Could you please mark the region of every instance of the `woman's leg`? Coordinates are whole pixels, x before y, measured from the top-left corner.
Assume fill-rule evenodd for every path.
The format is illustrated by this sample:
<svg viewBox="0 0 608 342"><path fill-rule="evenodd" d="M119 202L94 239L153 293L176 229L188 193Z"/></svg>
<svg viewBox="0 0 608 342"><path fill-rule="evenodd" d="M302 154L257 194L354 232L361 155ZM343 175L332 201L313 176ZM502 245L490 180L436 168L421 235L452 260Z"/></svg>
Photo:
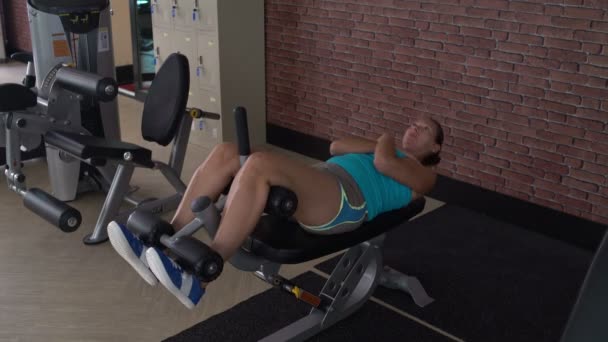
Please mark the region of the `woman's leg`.
<svg viewBox="0 0 608 342"><path fill-rule="evenodd" d="M204 162L199 166L193 175L174 216L171 223L176 231L178 231L195 218L190 208L192 201L196 198L203 195L208 196L215 202L219 196L239 170L240 164L238 149L236 145L232 143L224 143L216 145Z"/></svg>
<svg viewBox="0 0 608 342"><path fill-rule="evenodd" d="M339 184L333 175L314 168L286 156L271 152L259 152L251 155L237 174L230 191L220 226L211 246L216 251L227 261L233 255L252 232L261 216L266 203L270 187L275 185L288 188L298 196L298 208L293 216L301 223L314 226L324 224L334 218L340 206L341 194Z"/></svg>

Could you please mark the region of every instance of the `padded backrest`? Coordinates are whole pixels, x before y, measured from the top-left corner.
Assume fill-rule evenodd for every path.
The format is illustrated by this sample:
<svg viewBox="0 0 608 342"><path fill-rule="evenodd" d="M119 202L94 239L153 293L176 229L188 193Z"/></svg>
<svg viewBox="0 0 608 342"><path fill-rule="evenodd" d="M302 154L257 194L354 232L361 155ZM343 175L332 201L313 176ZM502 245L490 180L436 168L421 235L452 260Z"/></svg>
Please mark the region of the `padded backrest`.
<svg viewBox="0 0 608 342"><path fill-rule="evenodd" d="M245 245L250 252L271 261L287 264L301 263L330 254L369 240L404 224L418 214L422 212L426 204L426 200L423 196L411 202L407 207L383 213L379 215L371 221L366 222L359 228L349 232L339 234L327 235L313 234L308 232L297 223L293 221L271 215L262 216L250 238Z"/></svg>
<svg viewBox="0 0 608 342"><path fill-rule="evenodd" d="M162 146L166 146L173 140L179 125L181 119L185 113L186 106L188 98L190 82L189 66L188 59L183 55L176 53L169 56L158 71L147 94L144 106L142 120L142 135L145 140L156 142Z"/></svg>

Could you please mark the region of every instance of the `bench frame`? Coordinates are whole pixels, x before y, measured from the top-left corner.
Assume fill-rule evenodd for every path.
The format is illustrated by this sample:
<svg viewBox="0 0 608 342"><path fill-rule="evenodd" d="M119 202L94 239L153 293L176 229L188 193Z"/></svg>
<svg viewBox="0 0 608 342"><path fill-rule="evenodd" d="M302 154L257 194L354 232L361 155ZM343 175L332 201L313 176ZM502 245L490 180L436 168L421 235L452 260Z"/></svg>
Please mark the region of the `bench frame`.
<svg viewBox="0 0 608 342"><path fill-rule="evenodd" d="M383 269L382 249L386 234L384 233L371 239L348 248L335 267L322 289L319 295L322 304L318 308L313 307L308 315L275 332L261 340L265 342L296 341L303 341L317 334L349 316L361 308L373 294L379 282ZM195 212L195 219L182 229L169 238L161 238L162 243L171 249L175 241L181 238L195 239L191 235L199 229L204 228L212 239L219 229L220 215L225 205L227 197L222 195L216 203L199 212ZM233 266L242 271L253 272L256 276L272 285L277 285L272 282L278 277L282 264L262 257L251 252L247 247L250 243L246 242L229 261Z"/></svg>

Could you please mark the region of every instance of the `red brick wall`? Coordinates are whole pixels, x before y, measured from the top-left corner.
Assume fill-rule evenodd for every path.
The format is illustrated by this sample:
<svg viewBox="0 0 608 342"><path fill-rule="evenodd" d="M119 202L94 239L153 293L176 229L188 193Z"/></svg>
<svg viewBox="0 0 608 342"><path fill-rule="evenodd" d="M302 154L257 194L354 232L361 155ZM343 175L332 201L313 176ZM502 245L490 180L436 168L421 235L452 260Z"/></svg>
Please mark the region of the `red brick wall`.
<svg viewBox="0 0 608 342"><path fill-rule="evenodd" d="M384 131L401 133L413 116L428 112L442 122L448 134L440 167L442 174L525 200L599 222L608 223L608 10L608 0L526 1L480 0L407 1L397 0L266 0L268 122L327 139L352 134L374 138Z"/></svg>
<svg viewBox="0 0 608 342"><path fill-rule="evenodd" d="M13 50L27 51L30 52L32 51L29 26L27 11L27 1L23 0L3 0L4 11L5 17L6 37L8 41L8 47Z"/></svg>

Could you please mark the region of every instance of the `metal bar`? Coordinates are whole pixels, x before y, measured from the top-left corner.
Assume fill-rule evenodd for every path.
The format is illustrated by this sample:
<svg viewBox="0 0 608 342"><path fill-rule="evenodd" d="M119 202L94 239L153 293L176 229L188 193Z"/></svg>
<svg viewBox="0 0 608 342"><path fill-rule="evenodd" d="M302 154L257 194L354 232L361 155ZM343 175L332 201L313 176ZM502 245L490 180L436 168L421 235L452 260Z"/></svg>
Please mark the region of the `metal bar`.
<svg viewBox="0 0 608 342"><path fill-rule="evenodd" d="M181 113L182 117L180 120L180 124L176 135L174 139L173 145L169 162L169 166L173 169L178 176L181 176L182 171L189 138L191 129L192 121L192 117L187 113Z"/></svg>
<svg viewBox="0 0 608 342"><path fill-rule="evenodd" d="M148 201L134 208L127 210L121 212L117 214L114 220L121 222L125 221L132 212L136 210L147 211L157 214L162 214L168 212L174 211L178 206L180 202L182 197L178 194L177 194L152 201Z"/></svg>
<svg viewBox="0 0 608 342"><path fill-rule="evenodd" d="M304 341L319 333L322 329L321 324L324 315L322 312L318 311L298 320L270 335L258 341L261 342L295 342Z"/></svg>
<svg viewBox="0 0 608 342"><path fill-rule="evenodd" d="M185 193L187 187L185 183L181 180L179 175L180 171L174 169L170 166L161 162L153 161L155 165L155 168L159 169L165 177L178 193L182 194ZM182 165L183 163L183 156L182 158Z"/></svg>
<svg viewBox="0 0 608 342"><path fill-rule="evenodd" d="M140 32L138 23L137 6L137 1L131 0L130 2L129 0L131 32L132 36L131 38L132 46L132 57L134 78L135 92L128 92L133 94L131 95L126 95L129 96L135 97L137 91L142 90L142 78L140 56L140 41L139 36Z"/></svg>
<svg viewBox="0 0 608 342"><path fill-rule="evenodd" d="M86 236L84 240L86 244L94 244L103 242L107 240L107 226L111 220L115 219L125 196L129 189L129 184L134 171L134 166L130 164L119 164L116 173L109 190L92 234Z"/></svg>
<svg viewBox="0 0 608 342"><path fill-rule="evenodd" d="M37 103L45 108L48 108L48 101L45 99L41 97L37 97Z"/></svg>
<svg viewBox="0 0 608 342"><path fill-rule="evenodd" d="M18 175L21 174L21 163L20 136L18 127L16 126L17 118L14 118L13 113L7 113L5 116L6 144L5 151L6 166L7 168L5 172L9 189L18 193L21 194L26 188L25 184L18 181Z"/></svg>
<svg viewBox="0 0 608 342"><path fill-rule="evenodd" d="M130 91L124 88L120 87L119 87L118 91L120 95L121 94L132 98L134 98L136 97L136 93L132 91Z"/></svg>

